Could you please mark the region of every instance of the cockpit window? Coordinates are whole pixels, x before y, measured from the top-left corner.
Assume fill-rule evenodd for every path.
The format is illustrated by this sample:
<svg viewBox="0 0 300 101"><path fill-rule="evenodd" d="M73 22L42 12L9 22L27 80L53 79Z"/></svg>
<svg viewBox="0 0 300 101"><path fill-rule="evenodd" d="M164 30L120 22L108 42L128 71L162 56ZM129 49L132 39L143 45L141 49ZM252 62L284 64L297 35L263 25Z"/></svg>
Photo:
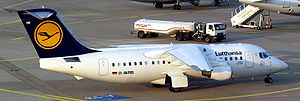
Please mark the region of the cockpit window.
<svg viewBox="0 0 300 101"><path fill-rule="evenodd" d="M270 55L268 53L264 52L259 52L259 57L263 59L268 58Z"/></svg>

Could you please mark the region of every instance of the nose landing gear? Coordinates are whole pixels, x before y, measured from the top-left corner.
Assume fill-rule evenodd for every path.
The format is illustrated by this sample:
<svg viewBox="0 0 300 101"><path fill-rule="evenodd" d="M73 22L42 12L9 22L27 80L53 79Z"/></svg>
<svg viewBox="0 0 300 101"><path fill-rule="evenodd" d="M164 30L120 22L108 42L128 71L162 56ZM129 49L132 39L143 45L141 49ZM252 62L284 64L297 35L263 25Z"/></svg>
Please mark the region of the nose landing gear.
<svg viewBox="0 0 300 101"><path fill-rule="evenodd" d="M265 83L272 83L273 82L272 78L268 75L267 75L264 80Z"/></svg>

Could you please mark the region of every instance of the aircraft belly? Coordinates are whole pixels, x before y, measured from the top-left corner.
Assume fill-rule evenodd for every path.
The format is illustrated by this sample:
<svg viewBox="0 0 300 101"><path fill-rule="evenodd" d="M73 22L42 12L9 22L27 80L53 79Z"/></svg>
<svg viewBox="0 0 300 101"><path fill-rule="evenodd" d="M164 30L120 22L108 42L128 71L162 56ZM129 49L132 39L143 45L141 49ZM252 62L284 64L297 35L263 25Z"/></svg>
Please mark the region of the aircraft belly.
<svg viewBox="0 0 300 101"><path fill-rule="evenodd" d="M265 4L267 3L251 3L251 5L264 9L272 11L278 13L286 14L291 15L300 16L300 7L295 6L285 7L284 6L284 5L267 4Z"/></svg>

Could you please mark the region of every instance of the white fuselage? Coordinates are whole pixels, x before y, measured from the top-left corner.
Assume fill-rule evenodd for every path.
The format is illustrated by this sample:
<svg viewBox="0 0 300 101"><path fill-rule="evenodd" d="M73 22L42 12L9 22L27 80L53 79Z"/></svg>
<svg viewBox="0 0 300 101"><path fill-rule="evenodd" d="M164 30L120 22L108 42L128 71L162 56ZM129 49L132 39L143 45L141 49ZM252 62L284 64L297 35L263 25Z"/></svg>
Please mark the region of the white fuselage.
<svg viewBox="0 0 300 101"><path fill-rule="evenodd" d="M260 7L259 8L271 11L278 13L287 14L289 15L300 16L300 1L298 0L239 0L239 2L245 3L256 7Z"/></svg>
<svg viewBox="0 0 300 101"><path fill-rule="evenodd" d="M199 47L199 51L203 51L210 61L214 61L216 64L221 63L228 63L232 70L232 78L250 77L266 75L274 73L287 68L287 65L283 62L274 57L270 56L266 58L260 58L259 53L262 52L266 52L265 50L257 46L248 44L228 44L212 45L190 44L186 44L172 45L166 44L162 45L160 44L158 45L143 45L121 46L117 48L112 48L98 49L103 52L92 53L80 55L64 57L50 58L44 58L40 59L40 68L48 70L65 73L72 75L91 79L104 81L108 82L123 83L148 83L152 82L162 84L163 81L158 81L166 77L165 76L166 72L182 72L189 76L197 77L206 79L210 79L207 77L202 75L202 73L191 68L187 69L179 68L180 67L169 63L163 59L159 58L150 58L145 56L145 52L150 51L154 49L158 49L170 47L174 48L179 47L192 46ZM64 58L69 58L72 57L78 57L81 61L71 62L66 62Z"/></svg>

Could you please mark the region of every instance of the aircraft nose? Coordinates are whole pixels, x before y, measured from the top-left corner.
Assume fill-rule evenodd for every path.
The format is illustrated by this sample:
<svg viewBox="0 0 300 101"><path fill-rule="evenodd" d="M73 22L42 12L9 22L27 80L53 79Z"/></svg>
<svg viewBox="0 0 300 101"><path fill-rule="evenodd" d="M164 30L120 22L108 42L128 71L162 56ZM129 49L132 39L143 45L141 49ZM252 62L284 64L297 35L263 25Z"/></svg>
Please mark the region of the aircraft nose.
<svg viewBox="0 0 300 101"><path fill-rule="evenodd" d="M273 66L272 67L277 69L280 70L287 69L288 68L288 64L285 63L285 62L274 57L273 60L272 64L273 62Z"/></svg>

